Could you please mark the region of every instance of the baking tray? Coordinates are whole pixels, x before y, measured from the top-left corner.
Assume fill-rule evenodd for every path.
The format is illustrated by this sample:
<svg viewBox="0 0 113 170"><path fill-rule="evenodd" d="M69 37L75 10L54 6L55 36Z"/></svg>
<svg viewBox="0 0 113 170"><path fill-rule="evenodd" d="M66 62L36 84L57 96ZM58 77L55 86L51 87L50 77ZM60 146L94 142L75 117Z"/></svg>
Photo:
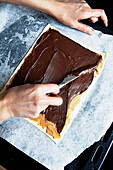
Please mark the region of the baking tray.
<svg viewBox="0 0 113 170"><path fill-rule="evenodd" d="M89 148L84 151L78 158L74 160L69 164L66 167L65 165L65 170L107 170L105 169L113 170L113 122L110 127L104 136L97 142Z"/></svg>

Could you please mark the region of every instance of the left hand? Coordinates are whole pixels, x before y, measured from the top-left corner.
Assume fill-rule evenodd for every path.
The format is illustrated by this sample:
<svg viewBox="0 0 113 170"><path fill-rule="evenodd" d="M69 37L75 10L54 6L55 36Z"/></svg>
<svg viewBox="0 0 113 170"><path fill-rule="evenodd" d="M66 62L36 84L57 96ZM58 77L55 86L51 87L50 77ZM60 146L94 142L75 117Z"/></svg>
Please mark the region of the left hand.
<svg viewBox="0 0 113 170"><path fill-rule="evenodd" d="M79 0L79 2L58 2L58 7L57 5L54 11L53 16L57 18L58 20L67 25L73 28L75 28L88 34L92 35L93 33L93 29L90 27L84 24L79 22L80 21L84 19L88 19L89 18L92 22L96 22L98 20L99 16L103 21L106 27L108 22L107 17L104 11L105 10L99 9L91 9L89 5L84 1Z"/></svg>

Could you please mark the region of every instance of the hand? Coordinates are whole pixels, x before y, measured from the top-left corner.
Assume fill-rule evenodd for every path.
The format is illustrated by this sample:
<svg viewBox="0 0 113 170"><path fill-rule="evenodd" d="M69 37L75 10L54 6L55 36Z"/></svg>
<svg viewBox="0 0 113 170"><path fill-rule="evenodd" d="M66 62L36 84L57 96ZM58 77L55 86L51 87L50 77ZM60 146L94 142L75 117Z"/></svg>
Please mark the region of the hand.
<svg viewBox="0 0 113 170"><path fill-rule="evenodd" d="M37 10L39 10L54 16L55 17L60 21L65 24L73 28L75 28L79 30L89 34L93 34L93 29L90 27L86 25L79 22L81 20L90 18L92 22L96 22L100 16L104 23L107 27L107 17L104 11L105 10L99 9L91 9L89 5L83 0L26 0L0 0L0 2L12 3L14 4L26 6L33 8ZM62 2L59 2L60 1ZM70 2L71 1L73 2Z"/></svg>
<svg viewBox="0 0 113 170"><path fill-rule="evenodd" d="M99 16L103 21L106 27L107 25L107 17L104 11L105 10L99 9L91 9L90 7L85 1L79 0L79 2L68 3L64 2L57 2L60 3L56 9L56 10L53 15L60 21L65 24L73 28L75 28L86 33L91 34L89 35L93 34L93 29L90 27L86 25L79 22L80 21L84 19L86 19L90 18L92 22L96 22L98 20Z"/></svg>
<svg viewBox="0 0 113 170"><path fill-rule="evenodd" d="M17 116L21 117L34 118L38 117L39 113L45 109L50 105L53 105L58 106L62 104L62 99L59 95L58 97L59 90L58 85L54 84L42 84L32 85L28 84L26 85L18 86L7 90L3 95L2 93L2 99L3 99L1 112L0 113L0 117L4 116L4 118L7 112L8 118L10 117ZM46 95L48 93L53 93L55 97L51 97Z"/></svg>

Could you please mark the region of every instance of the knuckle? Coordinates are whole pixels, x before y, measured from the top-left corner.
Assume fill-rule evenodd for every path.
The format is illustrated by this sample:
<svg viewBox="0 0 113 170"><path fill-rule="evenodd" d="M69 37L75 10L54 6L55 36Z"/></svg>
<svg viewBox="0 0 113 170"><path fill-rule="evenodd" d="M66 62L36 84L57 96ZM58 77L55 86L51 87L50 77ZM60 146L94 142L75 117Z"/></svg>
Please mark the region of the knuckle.
<svg viewBox="0 0 113 170"><path fill-rule="evenodd" d="M41 86L37 86L39 87L36 87L37 95L42 93L42 89Z"/></svg>
<svg viewBox="0 0 113 170"><path fill-rule="evenodd" d="M86 8L81 7L81 13L84 13L88 10Z"/></svg>
<svg viewBox="0 0 113 170"><path fill-rule="evenodd" d="M74 25L72 23L68 25L71 26L69 27L74 28Z"/></svg>
<svg viewBox="0 0 113 170"><path fill-rule="evenodd" d="M41 103L38 97L36 96L35 95L34 102L35 106L38 106L36 107L40 106Z"/></svg>
<svg viewBox="0 0 113 170"><path fill-rule="evenodd" d="M37 93L38 92L34 93L34 95L32 99L32 103L36 106L41 104L40 103L39 97Z"/></svg>
<svg viewBox="0 0 113 170"><path fill-rule="evenodd" d="M73 21L69 23L69 26L72 28L76 28L76 26L75 21L74 23Z"/></svg>
<svg viewBox="0 0 113 170"><path fill-rule="evenodd" d="M82 13L83 12L86 11L86 8L81 8Z"/></svg>

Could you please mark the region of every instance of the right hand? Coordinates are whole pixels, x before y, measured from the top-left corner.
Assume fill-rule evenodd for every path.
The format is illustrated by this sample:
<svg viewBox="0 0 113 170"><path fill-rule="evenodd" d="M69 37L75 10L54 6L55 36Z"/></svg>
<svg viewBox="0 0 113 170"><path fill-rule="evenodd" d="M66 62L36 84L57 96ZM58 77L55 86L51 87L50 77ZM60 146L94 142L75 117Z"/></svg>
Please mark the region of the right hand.
<svg viewBox="0 0 113 170"><path fill-rule="evenodd" d="M1 117L1 114L6 115L6 111L8 115L8 117L14 117L14 116L30 118L34 118L38 117L40 112L41 112L45 109L50 105L58 106L62 104L62 98L58 95L59 91L59 89L58 85L54 84L38 84L32 85L28 84L26 85L18 86L7 90L6 92L2 94L2 98L4 102L4 108L3 106L0 115ZM46 94L48 93L53 93L55 97L51 97Z"/></svg>

